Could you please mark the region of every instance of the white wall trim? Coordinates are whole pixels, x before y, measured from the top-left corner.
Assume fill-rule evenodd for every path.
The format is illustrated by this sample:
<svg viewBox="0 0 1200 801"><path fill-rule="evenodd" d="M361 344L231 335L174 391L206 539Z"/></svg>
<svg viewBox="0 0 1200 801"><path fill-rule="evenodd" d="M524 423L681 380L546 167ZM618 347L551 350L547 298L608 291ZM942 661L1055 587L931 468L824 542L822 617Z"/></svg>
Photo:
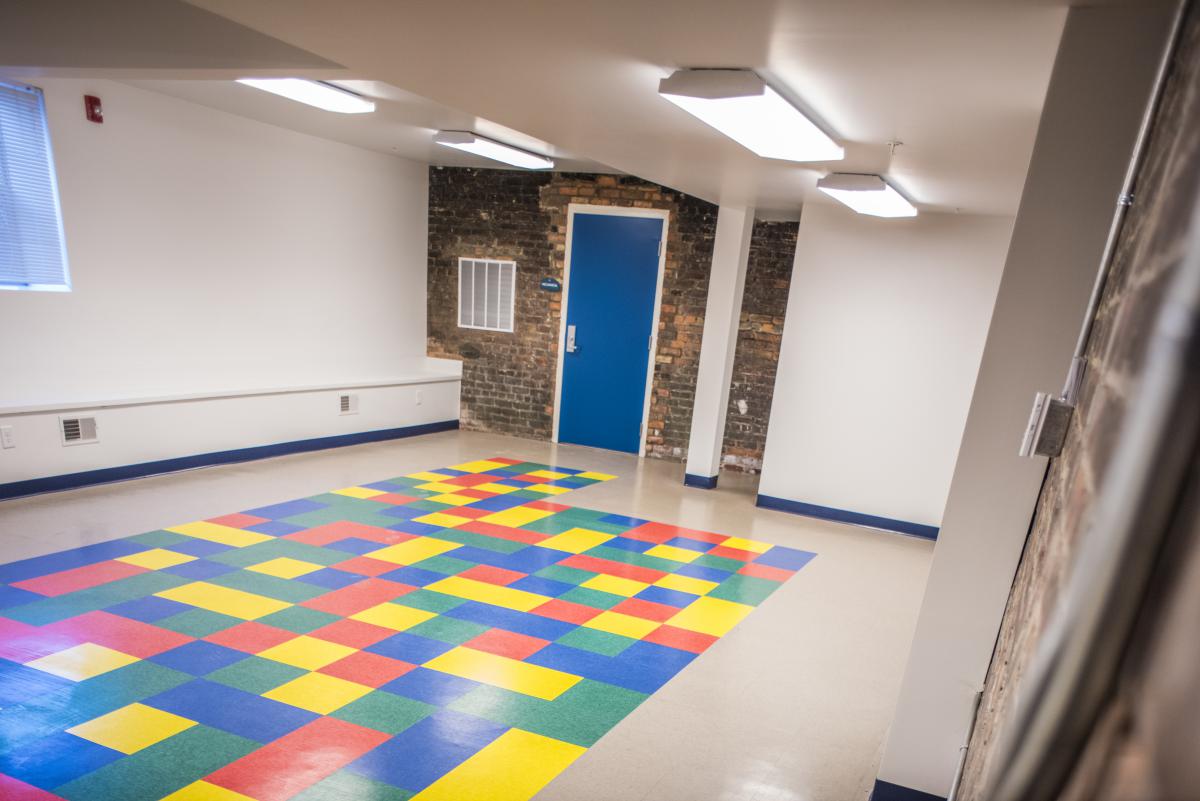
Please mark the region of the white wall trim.
<svg viewBox="0 0 1200 801"><path fill-rule="evenodd" d="M564 261L564 271L558 340L552 439L556 444L559 440L559 431L566 330L568 311L574 218L576 213L662 219L663 224L661 230L655 294L650 339L648 345L647 372L638 456L643 456L645 452L648 418L653 388L653 378L656 359L665 267L666 244L668 240L670 210L620 206L605 206L571 203L568 207L568 214Z"/></svg>

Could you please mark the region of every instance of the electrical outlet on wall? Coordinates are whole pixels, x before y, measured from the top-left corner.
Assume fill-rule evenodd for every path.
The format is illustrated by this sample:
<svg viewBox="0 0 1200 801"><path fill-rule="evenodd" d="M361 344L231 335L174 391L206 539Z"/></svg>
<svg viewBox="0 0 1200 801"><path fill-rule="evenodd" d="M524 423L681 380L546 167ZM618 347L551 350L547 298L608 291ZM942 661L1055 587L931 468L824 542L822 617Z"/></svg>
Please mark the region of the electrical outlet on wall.
<svg viewBox="0 0 1200 801"><path fill-rule="evenodd" d="M416 390L415 395L415 405L419 406L423 404L423 394L422 390Z"/></svg>
<svg viewBox="0 0 1200 801"><path fill-rule="evenodd" d="M7 449L15 448L15 442L13 433L13 429L11 425L7 425L3 426L0 426L0 447Z"/></svg>

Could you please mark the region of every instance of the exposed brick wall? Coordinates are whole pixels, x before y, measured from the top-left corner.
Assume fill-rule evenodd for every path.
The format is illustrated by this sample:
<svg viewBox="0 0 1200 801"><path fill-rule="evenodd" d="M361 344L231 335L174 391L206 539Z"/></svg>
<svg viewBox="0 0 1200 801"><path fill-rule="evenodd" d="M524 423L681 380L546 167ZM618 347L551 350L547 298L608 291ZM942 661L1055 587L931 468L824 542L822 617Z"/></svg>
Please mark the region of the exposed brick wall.
<svg viewBox="0 0 1200 801"><path fill-rule="evenodd" d="M1067 577L1126 416L1130 397L1142 373L1148 336L1170 280L1182 257L1185 237L1200 186L1200 48L1200 7L1193 3L1181 47L1176 55L1137 184L1136 200L1127 217L1087 350L1088 367L1063 453L1051 463L1010 597L990 668L961 786L962 801L981 800L999 755L997 745L1013 710L1015 693ZM1137 703L1118 698L1092 736L1086 760L1063 799L1136 799L1148 801L1162 796L1150 789L1152 761L1139 754L1130 734L1136 731Z"/></svg>
<svg viewBox="0 0 1200 801"><path fill-rule="evenodd" d="M752 235L724 436L723 463L725 467L756 473L761 470L791 276L799 223L756 220Z"/></svg>
<svg viewBox="0 0 1200 801"><path fill-rule="evenodd" d="M679 460L686 458L715 231L717 206L673 190L628 176L433 167L430 171L428 354L463 360L462 427L546 440L551 436L562 297L538 289L542 277L563 278L568 206L572 203L666 209L670 214L646 451L649 456ZM754 230L734 379L735 397L746 400L749 410L730 422L727 452L738 455L738 466L756 468L761 460L795 236L796 223L758 223ZM512 259L519 265L513 334L465 329L457 327L457 260L461 256Z"/></svg>

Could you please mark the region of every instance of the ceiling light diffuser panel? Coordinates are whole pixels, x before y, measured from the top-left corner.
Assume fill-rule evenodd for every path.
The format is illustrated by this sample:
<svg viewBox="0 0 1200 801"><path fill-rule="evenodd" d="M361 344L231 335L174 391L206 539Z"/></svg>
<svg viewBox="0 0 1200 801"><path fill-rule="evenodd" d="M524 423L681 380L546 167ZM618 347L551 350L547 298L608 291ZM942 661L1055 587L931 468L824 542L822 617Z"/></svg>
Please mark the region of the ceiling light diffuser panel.
<svg viewBox="0 0 1200 801"><path fill-rule="evenodd" d="M794 105L783 97L751 70L687 69L678 71L660 81L659 90L660 95L761 157L800 162L841 160L844 156L844 149Z"/></svg>
<svg viewBox="0 0 1200 801"><path fill-rule="evenodd" d="M819 190L861 214L888 218L917 217L918 209L879 175L836 173L820 179L816 185Z"/></svg>
<svg viewBox="0 0 1200 801"><path fill-rule="evenodd" d="M332 112L352 114L374 112L376 103L357 94L324 82L295 78L280 78L258 79L237 79L238 83Z"/></svg>
<svg viewBox="0 0 1200 801"><path fill-rule="evenodd" d="M554 165L554 161L548 157L526 151L465 131L439 131L434 137L434 143L453 148L513 166L529 169L551 169Z"/></svg>

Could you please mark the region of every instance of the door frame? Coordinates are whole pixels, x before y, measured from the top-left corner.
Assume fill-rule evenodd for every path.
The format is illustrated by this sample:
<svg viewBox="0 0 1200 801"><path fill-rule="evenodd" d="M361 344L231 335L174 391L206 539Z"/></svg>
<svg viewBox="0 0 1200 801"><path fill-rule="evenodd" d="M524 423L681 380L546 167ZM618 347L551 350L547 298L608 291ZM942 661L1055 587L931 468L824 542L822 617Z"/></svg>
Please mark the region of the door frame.
<svg viewBox="0 0 1200 801"><path fill-rule="evenodd" d="M619 206L605 206L575 203L569 203L568 209L559 333L557 343L557 360L552 432L552 441L558 443L562 396L566 330L568 313L574 220L576 214L589 214L661 219L662 225L659 249L655 292L647 359L647 371L639 445L637 456L641 459L645 454L648 419L653 388L653 379L656 360L665 268L665 257L670 219L670 210Z"/></svg>

